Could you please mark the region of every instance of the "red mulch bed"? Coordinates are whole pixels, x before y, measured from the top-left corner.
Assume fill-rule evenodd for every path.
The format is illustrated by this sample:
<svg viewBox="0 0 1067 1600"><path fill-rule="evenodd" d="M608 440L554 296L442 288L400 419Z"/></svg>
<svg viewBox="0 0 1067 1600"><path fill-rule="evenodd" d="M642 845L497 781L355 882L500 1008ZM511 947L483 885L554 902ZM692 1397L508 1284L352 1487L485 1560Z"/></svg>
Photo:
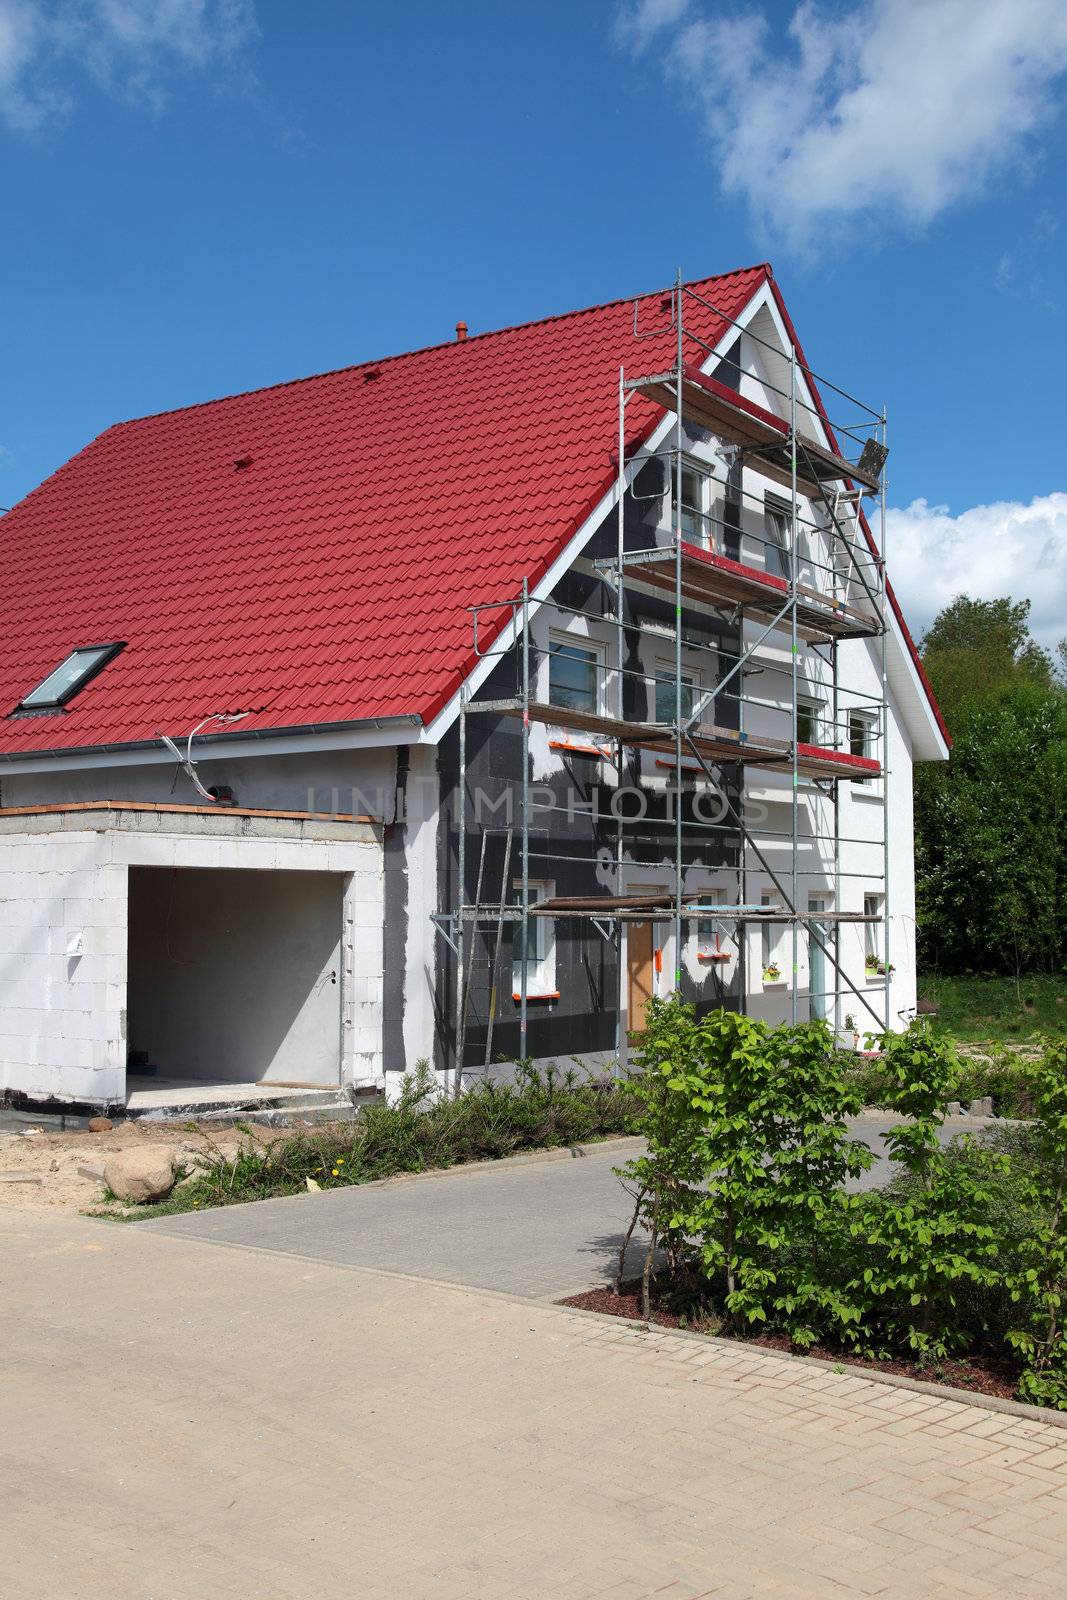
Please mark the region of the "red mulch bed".
<svg viewBox="0 0 1067 1600"><path fill-rule="evenodd" d="M980 1357L947 1360L935 1366L923 1367L908 1359L868 1360L850 1353L819 1346L795 1351L787 1336L765 1335L737 1341L752 1346L804 1355L831 1363L906 1376L914 1379L1006 1399L1016 1399L1017 1370L1008 1363ZM612 1289L594 1289L563 1299L559 1304L642 1322L640 1287L627 1283L617 1297ZM649 1323L668 1328L679 1328L683 1320L679 1314L660 1308L652 1296ZM699 1326L686 1319L686 1331L701 1332Z"/></svg>

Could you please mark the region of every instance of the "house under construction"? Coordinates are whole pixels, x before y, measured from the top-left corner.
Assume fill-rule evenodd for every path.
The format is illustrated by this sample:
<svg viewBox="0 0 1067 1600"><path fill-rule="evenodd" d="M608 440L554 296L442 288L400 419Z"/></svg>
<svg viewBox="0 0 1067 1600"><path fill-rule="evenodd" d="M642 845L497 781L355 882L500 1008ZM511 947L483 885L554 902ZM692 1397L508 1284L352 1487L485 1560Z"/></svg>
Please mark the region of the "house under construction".
<svg viewBox="0 0 1067 1600"><path fill-rule="evenodd" d="M103 1105L151 1099L154 1083L241 1103L296 1087L327 1096L388 1087L424 1056L451 1082L522 1058L621 1062L653 996L679 992L702 1011L726 1004L775 1021L825 1017L843 1041L901 1023L915 1005L911 764L947 756L947 734L886 575L886 418L809 367L770 269L765 265L570 314L441 346L124 425L104 434L0 523L15 579L14 625L0 658L0 876L6 884L4 1081L10 1094Z"/></svg>

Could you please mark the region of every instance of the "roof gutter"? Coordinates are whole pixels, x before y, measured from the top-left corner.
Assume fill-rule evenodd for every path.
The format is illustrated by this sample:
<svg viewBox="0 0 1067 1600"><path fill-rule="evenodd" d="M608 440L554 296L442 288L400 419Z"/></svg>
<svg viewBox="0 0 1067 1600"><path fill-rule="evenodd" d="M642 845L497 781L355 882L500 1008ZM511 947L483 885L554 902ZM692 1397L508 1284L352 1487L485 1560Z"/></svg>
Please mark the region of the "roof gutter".
<svg viewBox="0 0 1067 1600"><path fill-rule="evenodd" d="M390 717L369 718L322 724L303 724L277 728L253 729L198 735L196 745L202 759L210 752L213 757L224 752L235 757L248 753L241 748L248 743L263 744L284 739L301 741L314 739L319 748L328 748L331 740L347 745L361 734L394 733L398 735L407 732L416 737L423 727L423 719L415 713ZM173 759L160 739L145 740L0 753L0 765L11 767L39 762L60 765L70 760L80 766L100 764L109 755L149 761L156 757L162 762Z"/></svg>

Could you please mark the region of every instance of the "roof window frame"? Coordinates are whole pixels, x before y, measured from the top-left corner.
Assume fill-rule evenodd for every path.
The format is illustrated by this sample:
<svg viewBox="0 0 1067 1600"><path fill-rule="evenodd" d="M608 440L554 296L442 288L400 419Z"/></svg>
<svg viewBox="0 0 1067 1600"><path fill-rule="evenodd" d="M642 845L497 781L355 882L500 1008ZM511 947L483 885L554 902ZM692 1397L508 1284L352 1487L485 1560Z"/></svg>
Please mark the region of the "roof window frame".
<svg viewBox="0 0 1067 1600"><path fill-rule="evenodd" d="M73 647L23 698L11 714L32 714L62 710L126 647L128 641L121 640ZM98 653L98 658L80 675L60 693L48 699L34 699L51 679L78 656Z"/></svg>

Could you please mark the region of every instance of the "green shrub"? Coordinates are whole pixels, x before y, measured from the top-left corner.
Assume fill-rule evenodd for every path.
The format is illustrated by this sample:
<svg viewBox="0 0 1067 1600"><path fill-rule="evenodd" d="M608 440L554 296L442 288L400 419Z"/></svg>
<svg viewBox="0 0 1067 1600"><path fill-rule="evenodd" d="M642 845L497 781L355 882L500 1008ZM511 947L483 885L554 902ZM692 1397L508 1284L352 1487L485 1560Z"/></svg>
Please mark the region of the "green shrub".
<svg viewBox="0 0 1067 1600"><path fill-rule="evenodd" d="M993 1046L989 1060L977 1060L971 1057L961 1058L949 1097L965 1104L989 1096L995 1114L1002 1117L1025 1118L1033 1115L1035 1076L1035 1063L1008 1049L999 1049ZM893 1087L884 1062L878 1057L858 1058L847 1053L844 1058L848 1078L864 1105L888 1109L893 1103ZM932 1034L940 1031L930 1027Z"/></svg>
<svg viewBox="0 0 1067 1600"><path fill-rule="evenodd" d="M309 1180L326 1189L476 1160L499 1158L523 1149L559 1147L629 1130L640 1108L632 1088L624 1080L595 1078L572 1069L539 1071L528 1063L517 1063L513 1082L482 1081L457 1098L442 1095L426 1063L420 1063L416 1073L405 1078L397 1101L371 1104L352 1120L301 1131L267 1145L258 1144L250 1129L236 1158L226 1158L218 1150L202 1175L183 1187L168 1209L214 1206L300 1192Z"/></svg>
<svg viewBox="0 0 1067 1600"><path fill-rule="evenodd" d="M646 1074L643 1095L649 1154L621 1170L641 1197L639 1205L653 1243L662 1238L676 1260L690 1240L701 1270L733 1326L772 1325L786 1329L795 1343L807 1346L828 1329L840 1331L855 1323L859 1312L824 1261L828 1240L840 1233L839 1221L856 1202L841 1186L872 1163L868 1149L848 1139L843 1120L858 1109L858 1097L848 1085L825 1022L777 1027L722 1009L696 1021L691 1008L674 999L650 1004L641 1062Z"/></svg>
<svg viewBox="0 0 1067 1600"><path fill-rule="evenodd" d="M1067 1288L1067 1062L1062 1044L1028 1067L1037 1123L1004 1126L941 1144L946 1104L966 1093L967 1072L950 1041L921 1022L878 1039L880 1057L860 1069L877 1073L881 1101L901 1116L884 1134L894 1174L882 1190L848 1195L844 1185L870 1165L870 1153L848 1140L846 1123L873 1080L835 1048L824 1022L777 1028L722 1010L700 1019L677 1000L651 1003L641 1063L645 1074L635 1085L648 1152L620 1169L650 1234L644 1287L657 1243L665 1247L675 1308L712 1312L736 1332L775 1329L802 1347L819 1338L875 1356L908 1354L926 1364L956 1353L1023 1358L1021 1393L1067 1409L1067 1347L1063 1303Z"/></svg>
<svg viewBox="0 0 1067 1600"><path fill-rule="evenodd" d="M946 1171L951 1172L953 1189L979 1182L987 1191L986 1215L996 1243L996 1274L980 1277L961 1276L954 1284L953 1317L957 1344L970 1351L1000 1356L1005 1349L1009 1331L1019 1320L1009 1285L1022 1266L1022 1250L1035 1225L1031 1191L1034 1165L1039 1159L1035 1129L1029 1123L1010 1124L957 1138L944 1148L943 1159ZM918 1175L901 1167L870 1203L896 1208L910 1204L915 1209L927 1204ZM988 1156L1005 1158L990 1164Z"/></svg>
<svg viewBox="0 0 1067 1600"><path fill-rule="evenodd" d="M1007 1275L1012 1297L1020 1313L1018 1325L1007 1333L1009 1342L1026 1363L1019 1388L1025 1398L1067 1411L1067 1333L1064 1326L1064 1297L1067 1292L1067 1044L1049 1042L1038 1065L1035 1082L1035 1126L1032 1146L1036 1155L1025 1176L1026 1196L1033 1222L1021 1244L1019 1270Z"/></svg>

